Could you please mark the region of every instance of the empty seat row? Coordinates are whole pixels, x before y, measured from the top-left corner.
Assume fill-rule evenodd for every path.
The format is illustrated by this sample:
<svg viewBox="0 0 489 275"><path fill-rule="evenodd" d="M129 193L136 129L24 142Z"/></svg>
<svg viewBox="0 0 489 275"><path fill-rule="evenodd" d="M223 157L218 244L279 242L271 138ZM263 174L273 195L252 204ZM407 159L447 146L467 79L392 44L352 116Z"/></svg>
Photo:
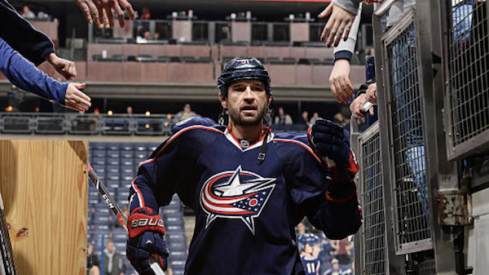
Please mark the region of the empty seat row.
<svg viewBox="0 0 489 275"><path fill-rule="evenodd" d="M199 57L198 58L191 56L162 56L154 57L150 55L141 55L137 56L131 55L127 56L120 54L113 55L110 57L104 57L100 54L93 54L92 57L93 61L116 62L123 62L127 61L132 62L149 62L172 63L211 63L213 59L209 56Z"/></svg>

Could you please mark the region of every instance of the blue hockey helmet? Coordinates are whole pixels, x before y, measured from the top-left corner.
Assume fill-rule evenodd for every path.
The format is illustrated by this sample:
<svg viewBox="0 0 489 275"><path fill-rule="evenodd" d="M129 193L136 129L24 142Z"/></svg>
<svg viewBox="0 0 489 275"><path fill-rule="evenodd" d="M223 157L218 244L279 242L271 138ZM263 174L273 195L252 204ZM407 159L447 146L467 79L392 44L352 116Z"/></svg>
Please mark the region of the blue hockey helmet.
<svg viewBox="0 0 489 275"><path fill-rule="evenodd" d="M228 92L228 87L233 83L239 80L248 79L256 79L262 81L264 84L267 95L271 95L270 81L270 77L268 71L266 71L261 62L255 58L246 57L242 58L235 58L228 62L225 66L221 74L218 79L218 87L223 101L226 97Z"/></svg>

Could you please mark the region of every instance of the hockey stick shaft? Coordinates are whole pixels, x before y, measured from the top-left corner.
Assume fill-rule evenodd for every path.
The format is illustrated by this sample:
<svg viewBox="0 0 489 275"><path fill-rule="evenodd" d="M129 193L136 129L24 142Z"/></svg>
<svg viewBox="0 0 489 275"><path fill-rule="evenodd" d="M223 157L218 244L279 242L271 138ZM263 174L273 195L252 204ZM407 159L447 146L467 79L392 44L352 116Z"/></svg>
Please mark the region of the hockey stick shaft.
<svg viewBox="0 0 489 275"><path fill-rule="evenodd" d="M89 163L89 177L92 182L95 186L100 195L102 196L109 207L116 216L118 220L125 230L128 231L127 226L127 218L123 215L122 211L115 200L112 197L103 183L100 178ZM165 274L157 262L152 262L150 258L150 265L152 269L156 275L165 275Z"/></svg>
<svg viewBox="0 0 489 275"><path fill-rule="evenodd" d="M13 256L13 252L9 235L8 228L4 212L3 200L0 192L0 194L0 241L1 242L0 253L2 258L0 270L1 270L2 274L11 275L17 275L16 265Z"/></svg>

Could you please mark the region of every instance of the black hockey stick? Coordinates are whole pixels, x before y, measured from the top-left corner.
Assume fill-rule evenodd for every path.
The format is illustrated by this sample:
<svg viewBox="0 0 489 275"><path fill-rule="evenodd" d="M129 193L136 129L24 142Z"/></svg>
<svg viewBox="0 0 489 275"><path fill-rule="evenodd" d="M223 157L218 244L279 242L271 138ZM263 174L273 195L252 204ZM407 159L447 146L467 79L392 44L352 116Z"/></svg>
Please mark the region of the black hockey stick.
<svg viewBox="0 0 489 275"><path fill-rule="evenodd" d="M89 177L92 182L95 186L100 195L102 196L109 207L116 216L118 220L125 230L127 231L127 218L123 215L122 211L116 202L109 193L106 187L100 179L100 178L93 169L89 163ZM159 264L154 259L150 259L150 265L153 271L157 275L165 275Z"/></svg>
<svg viewBox="0 0 489 275"><path fill-rule="evenodd" d="M0 193L0 243L1 241L0 248L0 252L2 260L0 263L0 273L3 275L17 275L16 265L14 260L11 242L10 240L6 218L4 212L4 207L2 197Z"/></svg>

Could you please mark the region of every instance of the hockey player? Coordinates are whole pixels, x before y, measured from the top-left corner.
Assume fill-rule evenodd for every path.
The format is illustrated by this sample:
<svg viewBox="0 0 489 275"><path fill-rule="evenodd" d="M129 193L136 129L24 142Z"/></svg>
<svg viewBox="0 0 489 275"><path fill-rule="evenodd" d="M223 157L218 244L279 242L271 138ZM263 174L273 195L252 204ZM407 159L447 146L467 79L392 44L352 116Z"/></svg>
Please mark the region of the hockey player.
<svg viewBox="0 0 489 275"><path fill-rule="evenodd" d="M177 193L183 203L194 210L196 215L195 231L190 246L184 274L240 275L267 274L292 275L305 274L296 244L295 227L306 215L316 228L323 230L330 239L341 239L356 232L361 224L361 213L353 180L358 167L349 145L349 137L341 127L325 120L318 120L307 134L273 133L269 127L263 127L263 120L272 99L269 74L256 58L235 58L226 65L218 80L219 96L222 107L230 113L228 127L215 124L212 120L204 118L193 118L179 123L173 129L174 134L154 151L150 159L140 164L139 170L130 190L130 216L128 220L129 239L127 245L127 255L131 263L140 274L155 274L150 270L148 257L157 257L164 269L169 252L163 237L165 232L162 219L158 214L158 207L169 204L173 195ZM337 167L327 167L333 161Z"/></svg>

